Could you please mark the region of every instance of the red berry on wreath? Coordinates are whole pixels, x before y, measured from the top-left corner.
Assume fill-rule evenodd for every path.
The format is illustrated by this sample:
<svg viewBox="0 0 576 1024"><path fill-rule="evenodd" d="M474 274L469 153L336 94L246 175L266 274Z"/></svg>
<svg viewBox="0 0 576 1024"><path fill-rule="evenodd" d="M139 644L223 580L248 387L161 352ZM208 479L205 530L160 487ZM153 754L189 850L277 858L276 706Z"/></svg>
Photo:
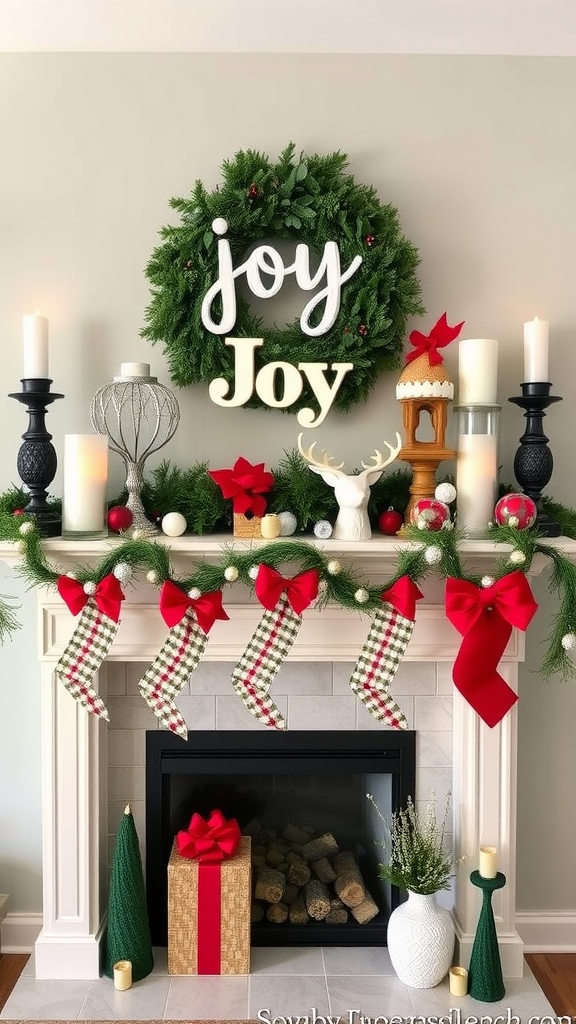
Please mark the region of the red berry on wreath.
<svg viewBox="0 0 576 1024"><path fill-rule="evenodd" d="M368 329L367 325L363 324L362 323L358 329L358 332L361 336L366 337L368 333Z"/></svg>
<svg viewBox="0 0 576 1024"><path fill-rule="evenodd" d="M375 241L375 237L373 235L369 234L367 235L366 235L364 240L366 245L371 248Z"/></svg>
<svg viewBox="0 0 576 1024"><path fill-rule="evenodd" d="M250 184L248 191L248 196L251 201L259 197L260 193L259 186L255 184Z"/></svg>
<svg viewBox="0 0 576 1024"><path fill-rule="evenodd" d="M403 516L392 507L391 505L388 509L381 513L378 519L378 526L380 531L386 535L396 535L403 524Z"/></svg>
<svg viewBox="0 0 576 1024"><path fill-rule="evenodd" d="M527 529L535 524L537 516L537 508L535 502L527 495L520 493L506 494L497 502L494 512L494 518L498 525L505 526L505 525L519 529Z"/></svg>
<svg viewBox="0 0 576 1024"><path fill-rule="evenodd" d="M119 533L128 529L132 525L133 519L133 515L130 509L125 506L114 506L108 511L107 518L107 527L114 532Z"/></svg>
<svg viewBox="0 0 576 1024"><path fill-rule="evenodd" d="M20 508L18 508L13 511L13 516L20 516L25 514L24 509Z"/></svg>

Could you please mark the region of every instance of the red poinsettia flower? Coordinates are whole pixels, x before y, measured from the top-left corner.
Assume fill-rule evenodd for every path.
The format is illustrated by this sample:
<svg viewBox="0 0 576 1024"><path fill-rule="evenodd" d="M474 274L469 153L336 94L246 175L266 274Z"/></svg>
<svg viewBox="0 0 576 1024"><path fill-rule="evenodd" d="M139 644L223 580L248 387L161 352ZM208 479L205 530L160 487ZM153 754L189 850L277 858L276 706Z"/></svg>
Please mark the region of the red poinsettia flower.
<svg viewBox="0 0 576 1024"><path fill-rule="evenodd" d="M452 327L448 325L446 311L438 320L431 330L428 336L417 330L412 331L409 336L410 343L414 346L414 351L409 352L406 357L407 364L427 351L430 365L437 365L443 362L443 357L436 349L444 347L457 338L464 324L464 321Z"/></svg>
<svg viewBox="0 0 576 1024"><path fill-rule="evenodd" d="M208 472L211 477L220 488L225 499L231 498L233 502L234 513L245 514L250 511L254 516L261 516L266 512L267 502L262 495L270 490L274 483L274 478L273 474L264 470L264 463L253 465L243 457L239 457L232 468Z"/></svg>

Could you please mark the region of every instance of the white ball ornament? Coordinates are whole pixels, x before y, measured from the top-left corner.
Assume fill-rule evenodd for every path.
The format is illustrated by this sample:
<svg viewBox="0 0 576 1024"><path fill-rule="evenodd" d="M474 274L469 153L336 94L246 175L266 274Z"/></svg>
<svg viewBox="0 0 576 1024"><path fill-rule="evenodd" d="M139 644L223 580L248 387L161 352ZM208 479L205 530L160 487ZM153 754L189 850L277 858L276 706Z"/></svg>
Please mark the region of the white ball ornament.
<svg viewBox="0 0 576 1024"><path fill-rule="evenodd" d="M294 513L287 511L279 513L278 517L280 522L280 536L291 536L296 532L297 526L297 518Z"/></svg>
<svg viewBox="0 0 576 1024"><path fill-rule="evenodd" d="M19 528L19 533L23 536L30 534L34 529L34 525L29 522L24 522Z"/></svg>
<svg viewBox="0 0 576 1024"><path fill-rule="evenodd" d="M356 601L360 604L364 604L368 601L369 597L369 592L364 588L359 588L355 593L354 597Z"/></svg>
<svg viewBox="0 0 576 1024"><path fill-rule="evenodd" d="M147 580L152 584L156 584L158 581L158 573L154 570L149 570L146 575Z"/></svg>
<svg viewBox="0 0 576 1024"><path fill-rule="evenodd" d="M195 587L188 590L188 597L194 600L198 600L201 596L201 592L200 588Z"/></svg>
<svg viewBox="0 0 576 1024"><path fill-rule="evenodd" d="M457 493L456 488L450 482L443 482L438 484L435 490L434 495L436 499L446 504L451 504L456 499Z"/></svg>
<svg viewBox="0 0 576 1024"><path fill-rule="evenodd" d="M320 520L314 525L313 532L317 539L328 539L332 534L333 528L330 522L325 520Z"/></svg>
<svg viewBox="0 0 576 1024"><path fill-rule="evenodd" d="M162 532L169 537L178 537L184 534L187 528L187 523L185 518L181 513L175 512L170 512L163 517L161 523Z"/></svg>
<svg viewBox="0 0 576 1024"><path fill-rule="evenodd" d="M341 571L341 563L335 559L328 562L327 567L327 572L331 575L338 575Z"/></svg>
<svg viewBox="0 0 576 1024"><path fill-rule="evenodd" d="M495 581L494 577L488 575L484 575L481 580L481 585L483 588L487 588L492 587Z"/></svg>
<svg viewBox="0 0 576 1024"><path fill-rule="evenodd" d="M569 632L562 637L561 642L563 649L567 651L573 650L576 646L576 634L572 632Z"/></svg>
<svg viewBox="0 0 576 1024"><path fill-rule="evenodd" d="M113 570L113 574L120 583L125 583L129 581L133 574L132 567L128 563L122 562L116 565Z"/></svg>
<svg viewBox="0 0 576 1024"><path fill-rule="evenodd" d="M509 560L510 563L517 565L523 564L526 560L526 556L521 550L515 549L510 553Z"/></svg>
<svg viewBox="0 0 576 1024"><path fill-rule="evenodd" d="M430 565L434 565L440 563L442 558L442 551L440 547L436 545L430 545L425 549L424 553L425 561Z"/></svg>
<svg viewBox="0 0 576 1024"><path fill-rule="evenodd" d="M256 580L258 575L260 566L258 565L254 565L250 567L248 572L249 578L254 581Z"/></svg>
<svg viewBox="0 0 576 1024"><path fill-rule="evenodd" d="M94 581L87 581L83 586L84 593L88 596L93 596L96 592L97 586Z"/></svg>
<svg viewBox="0 0 576 1024"><path fill-rule="evenodd" d="M220 236L226 234L228 228L228 224L225 218L219 217L212 220L212 229L214 233Z"/></svg>
<svg viewBox="0 0 576 1024"><path fill-rule="evenodd" d="M72 571L68 571L65 575L69 578L72 579L76 579L76 573Z"/></svg>
<svg viewBox="0 0 576 1024"><path fill-rule="evenodd" d="M520 521L518 517L514 515L510 515L508 518L508 523L506 524L510 527L515 528L519 526Z"/></svg>
<svg viewBox="0 0 576 1024"><path fill-rule="evenodd" d="M224 575L225 579L229 582L234 582L238 579L239 573L237 566L229 566L224 570Z"/></svg>

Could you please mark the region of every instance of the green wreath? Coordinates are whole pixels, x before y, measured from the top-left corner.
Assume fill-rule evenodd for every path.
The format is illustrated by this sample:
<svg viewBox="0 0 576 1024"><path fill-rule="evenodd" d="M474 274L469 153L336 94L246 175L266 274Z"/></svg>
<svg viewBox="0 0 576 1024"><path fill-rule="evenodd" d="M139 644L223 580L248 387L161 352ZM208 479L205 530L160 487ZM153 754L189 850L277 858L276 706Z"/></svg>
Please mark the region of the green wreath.
<svg viewBox="0 0 576 1024"><path fill-rule="evenodd" d="M408 317L424 313L416 271L420 259L416 248L402 233L396 208L381 203L373 186L358 184L346 171L348 156L338 151L326 156L296 156L294 143L289 144L275 164L266 155L251 150L241 151L222 165L222 184L211 193L197 180L189 198L172 198L169 205L181 214L181 225L160 228L162 243L153 252L145 271L153 291L141 335L154 343L163 341L172 381L181 387L222 377L232 382L234 355L222 337L206 330L200 317L203 297L218 277L217 241L211 225L216 218L225 218L234 267L254 244L273 238L306 243L314 253L323 252L326 241L337 241L343 267L348 267L356 255L362 255L362 265L342 289L340 312L330 331L318 337L309 337L301 331L299 320L282 327L265 328L261 319L252 314L247 300L238 295L234 337L265 337L265 345L255 353L256 373L266 362L354 362L354 371L346 375L333 405L343 412L366 398L381 372L399 367ZM290 407L291 412L310 404L312 394L306 386L297 403ZM249 405L263 405L255 395Z"/></svg>

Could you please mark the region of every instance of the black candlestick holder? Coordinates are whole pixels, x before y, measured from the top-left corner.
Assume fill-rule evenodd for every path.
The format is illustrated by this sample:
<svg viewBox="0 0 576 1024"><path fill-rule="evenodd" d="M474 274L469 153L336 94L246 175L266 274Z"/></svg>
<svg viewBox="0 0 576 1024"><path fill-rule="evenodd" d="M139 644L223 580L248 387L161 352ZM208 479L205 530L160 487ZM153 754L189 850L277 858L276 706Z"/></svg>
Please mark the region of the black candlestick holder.
<svg viewBox="0 0 576 1024"><path fill-rule="evenodd" d="M27 378L21 380L22 392L7 395L26 406L29 417L28 428L22 436L24 442L19 449L17 460L17 467L20 478L29 490L31 497L23 512L34 517L41 532L48 536L58 536L61 532L61 514L53 510L47 503L48 492L47 488L54 478L57 468L57 454L51 442L52 436L46 429L45 422L47 406L65 395L49 391L52 379L42 378Z"/></svg>
<svg viewBox="0 0 576 1024"><path fill-rule="evenodd" d="M543 432L543 419L546 414L545 410L552 404L561 401L561 397L550 395L552 384L548 382L529 382L520 384L523 395L507 399L525 410L526 426L525 432L520 438L520 445L514 458L514 474L524 493L534 500L537 508L536 528L545 536L553 537L560 536L561 530L560 525L542 509L542 491L551 479L553 468L553 457L548 445L549 438Z"/></svg>

